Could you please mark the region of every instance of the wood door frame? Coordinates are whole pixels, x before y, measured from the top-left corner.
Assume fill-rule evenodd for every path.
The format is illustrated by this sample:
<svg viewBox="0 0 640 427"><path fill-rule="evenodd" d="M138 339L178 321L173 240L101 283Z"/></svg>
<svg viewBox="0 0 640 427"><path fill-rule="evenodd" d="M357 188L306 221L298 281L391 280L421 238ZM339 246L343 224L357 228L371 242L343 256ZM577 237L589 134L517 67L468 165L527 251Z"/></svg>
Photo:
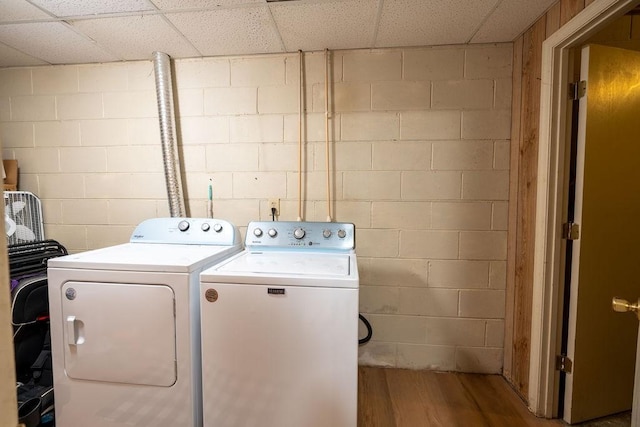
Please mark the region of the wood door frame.
<svg viewBox="0 0 640 427"><path fill-rule="evenodd" d="M639 333L636 352L636 365L635 369L634 390L631 427L640 427L640 356L640 333ZM640 321L640 317L638 320Z"/></svg>
<svg viewBox="0 0 640 427"><path fill-rule="evenodd" d="M570 49L580 46L591 36L638 4L640 0L596 0L551 36L543 43L542 54L540 125L538 163L533 284L531 340L528 402L530 410L539 416L550 418L557 416L557 388L558 372L555 368L555 359L562 308L560 291L563 287L564 274L562 244L560 233L566 201L565 184L567 171L565 167L566 134L570 119L567 115L570 60Z"/></svg>
<svg viewBox="0 0 640 427"><path fill-rule="evenodd" d="M11 312L11 298L5 287L0 293L0 366L8 368L0 370L0 425L7 426L14 426L18 424L15 361ZM5 284L9 283L9 265L7 251L7 245L4 243L0 245L0 283ZM5 222L0 220L0 235L5 236ZM0 207L0 216L4 216L4 202ZM3 147L2 142L0 139L0 151Z"/></svg>

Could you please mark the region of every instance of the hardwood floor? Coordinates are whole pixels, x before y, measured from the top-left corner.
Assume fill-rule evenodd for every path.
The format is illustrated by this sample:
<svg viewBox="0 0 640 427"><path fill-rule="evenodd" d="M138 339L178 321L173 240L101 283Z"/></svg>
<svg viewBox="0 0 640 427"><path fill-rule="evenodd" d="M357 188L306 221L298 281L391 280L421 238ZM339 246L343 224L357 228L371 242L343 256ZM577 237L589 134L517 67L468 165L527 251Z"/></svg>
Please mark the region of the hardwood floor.
<svg viewBox="0 0 640 427"><path fill-rule="evenodd" d="M565 425L562 421L541 419L534 416L502 377L497 375L470 374L360 367L359 378L358 427L476 427L561 426Z"/></svg>

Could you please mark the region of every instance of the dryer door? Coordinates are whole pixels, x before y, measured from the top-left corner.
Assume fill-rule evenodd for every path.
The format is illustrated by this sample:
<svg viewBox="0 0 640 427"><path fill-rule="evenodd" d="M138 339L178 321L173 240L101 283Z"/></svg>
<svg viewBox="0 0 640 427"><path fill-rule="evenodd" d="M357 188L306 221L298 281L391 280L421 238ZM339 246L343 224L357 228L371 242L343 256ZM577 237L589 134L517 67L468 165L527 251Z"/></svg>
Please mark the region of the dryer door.
<svg viewBox="0 0 640 427"><path fill-rule="evenodd" d="M174 292L169 286L159 285L120 284L70 281L62 287L63 334L65 353L64 365L67 376L74 379L158 386L172 386L176 380L176 350Z"/></svg>

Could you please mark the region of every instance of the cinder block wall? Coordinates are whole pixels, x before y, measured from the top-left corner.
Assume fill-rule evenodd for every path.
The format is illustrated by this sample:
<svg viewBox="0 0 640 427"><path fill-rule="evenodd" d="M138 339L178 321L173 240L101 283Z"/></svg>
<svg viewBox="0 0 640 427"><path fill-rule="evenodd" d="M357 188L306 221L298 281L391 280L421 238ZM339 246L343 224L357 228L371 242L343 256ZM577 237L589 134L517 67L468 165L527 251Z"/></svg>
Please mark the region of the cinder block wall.
<svg viewBox="0 0 640 427"><path fill-rule="evenodd" d="M331 53L330 117L333 219L355 223L361 280L360 306L374 327L373 341L360 348L361 364L496 373L502 370L512 61L512 44L400 49L339 51ZM19 159L20 189L34 192L43 200L46 234L75 252L125 242L136 224L149 217L168 216L157 116L152 62L142 62L0 69L0 136L4 144L2 157ZM208 179L213 179L215 215L243 227L251 220L271 218L266 199L281 198L281 220L297 219L298 105L299 65L297 53L261 56L175 60L176 106L189 215L205 216ZM304 219L323 221L327 218L324 129L324 52L305 54L304 181Z"/></svg>

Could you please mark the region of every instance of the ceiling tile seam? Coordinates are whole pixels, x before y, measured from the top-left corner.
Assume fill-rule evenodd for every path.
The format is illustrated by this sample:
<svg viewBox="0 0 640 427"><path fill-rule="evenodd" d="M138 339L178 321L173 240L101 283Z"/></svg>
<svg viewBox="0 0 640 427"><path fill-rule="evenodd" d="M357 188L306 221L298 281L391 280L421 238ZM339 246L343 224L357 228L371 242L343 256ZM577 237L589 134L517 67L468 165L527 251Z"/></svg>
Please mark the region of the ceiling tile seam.
<svg viewBox="0 0 640 427"><path fill-rule="evenodd" d="M135 12L125 12L103 13L96 15L80 15L58 16L49 14L52 18L26 19L15 21L6 21L0 22L0 25L27 24L36 24L52 22L87 21L93 21L102 19L117 18L123 18L154 15L162 15L169 12L165 12L158 10L149 10L142 12L141 11Z"/></svg>
<svg viewBox="0 0 640 427"><path fill-rule="evenodd" d="M35 3L30 0L26 0L27 2L37 9L41 11L47 15L53 18L58 18L57 16L48 10Z"/></svg>
<svg viewBox="0 0 640 427"><path fill-rule="evenodd" d="M27 24L42 23L47 23L58 22L62 21L62 19L56 18L48 18L46 19L34 19L26 20L10 21L6 21L0 22L0 26L7 25Z"/></svg>
<svg viewBox="0 0 640 427"><path fill-rule="evenodd" d="M244 9L246 8L250 9L260 7L268 6L267 2L263 3L249 2L251 3L244 3L229 5L216 5L211 7L175 8L158 9L160 13L187 13L200 12L222 10Z"/></svg>
<svg viewBox="0 0 640 427"><path fill-rule="evenodd" d="M500 5L505 0L498 0L494 6L485 16L480 22L476 28L471 34L469 38L466 40L465 44L470 44L473 39L475 36L480 30L488 20L491 16L497 10Z"/></svg>
<svg viewBox="0 0 640 427"><path fill-rule="evenodd" d="M72 15L57 15L53 12L35 3L31 0L25 0L31 5L48 15L58 20L78 20L99 19L103 17L131 16L130 15L136 16L144 12L159 12L159 8L150 0L143 0L144 3L152 9L146 10L141 10L120 12L98 13L89 14L76 16Z"/></svg>
<svg viewBox="0 0 640 427"><path fill-rule="evenodd" d="M200 57L204 56L202 52L183 34L165 14L161 14L160 16L185 42L194 49L194 50Z"/></svg>
<svg viewBox="0 0 640 427"><path fill-rule="evenodd" d="M124 61L125 59L119 55L105 47L100 44L95 40L81 31L71 23L64 20L59 22L73 32L86 40L98 49L99 49L115 58L117 58L121 61Z"/></svg>
<svg viewBox="0 0 640 427"><path fill-rule="evenodd" d="M536 17L519 33L513 38L512 42L514 42L520 38L522 36L530 29L531 29L534 24L538 22L538 21L541 17L546 15L555 5L557 3L553 3L543 11L540 15Z"/></svg>
<svg viewBox="0 0 640 427"><path fill-rule="evenodd" d="M158 10L150 10L146 11L138 11L116 12L106 13L87 15L74 15L55 17L56 20L61 21L75 21L96 20L114 18L130 17L134 17L154 15L160 15L166 12ZM47 19L42 21L48 21Z"/></svg>
<svg viewBox="0 0 640 427"><path fill-rule="evenodd" d="M143 1L151 7L151 10L155 10L158 11L161 9L151 0L145 0Z"/></svg>
<svg viewBox="0 0 640 427"><path fill-rule="evenodd" d="M1 22L0 25L7 24L35 23L46 22L71 21L91 20L137 16L156 15L205 12L210 11L239 9L254 8L260 4L256 3L246 3L235 5L223 5L212 7L186 8L148 10L140 11L135 11L113 12L96 14L82 15L64 15L58 16L26 0L31 4L50 16L52 18L46 18Z"/></svg>
<svg viewBox="0 0 640 427"><path fill-rule="evenodd" d="M50 62L38 57L32 55L13 46L9 45L4 42L0 41L0 44L27 56L34 59L34 60L43 62L49 65L53 65L54 64ZM33 65L31 65L27 67L31 67Z"/></svg>
<svg viewBox="0 0 640 427"><path fill-rule="evenodd" d="M270 18L270 21L280 43L281 51L283 52L287 52L287 47L286 47L283 39L272 12L270 4L265 4L266 7Z"/></svg>
<svg viewBox="0 0 640 427"><path fill-rule="evenodd" d="M372 48L376 46L376 45L381 17L383 9L383 6L384 0L378 0L378 4L375 21L374 24L372 37L371 42L369 47Z"/></svg>

